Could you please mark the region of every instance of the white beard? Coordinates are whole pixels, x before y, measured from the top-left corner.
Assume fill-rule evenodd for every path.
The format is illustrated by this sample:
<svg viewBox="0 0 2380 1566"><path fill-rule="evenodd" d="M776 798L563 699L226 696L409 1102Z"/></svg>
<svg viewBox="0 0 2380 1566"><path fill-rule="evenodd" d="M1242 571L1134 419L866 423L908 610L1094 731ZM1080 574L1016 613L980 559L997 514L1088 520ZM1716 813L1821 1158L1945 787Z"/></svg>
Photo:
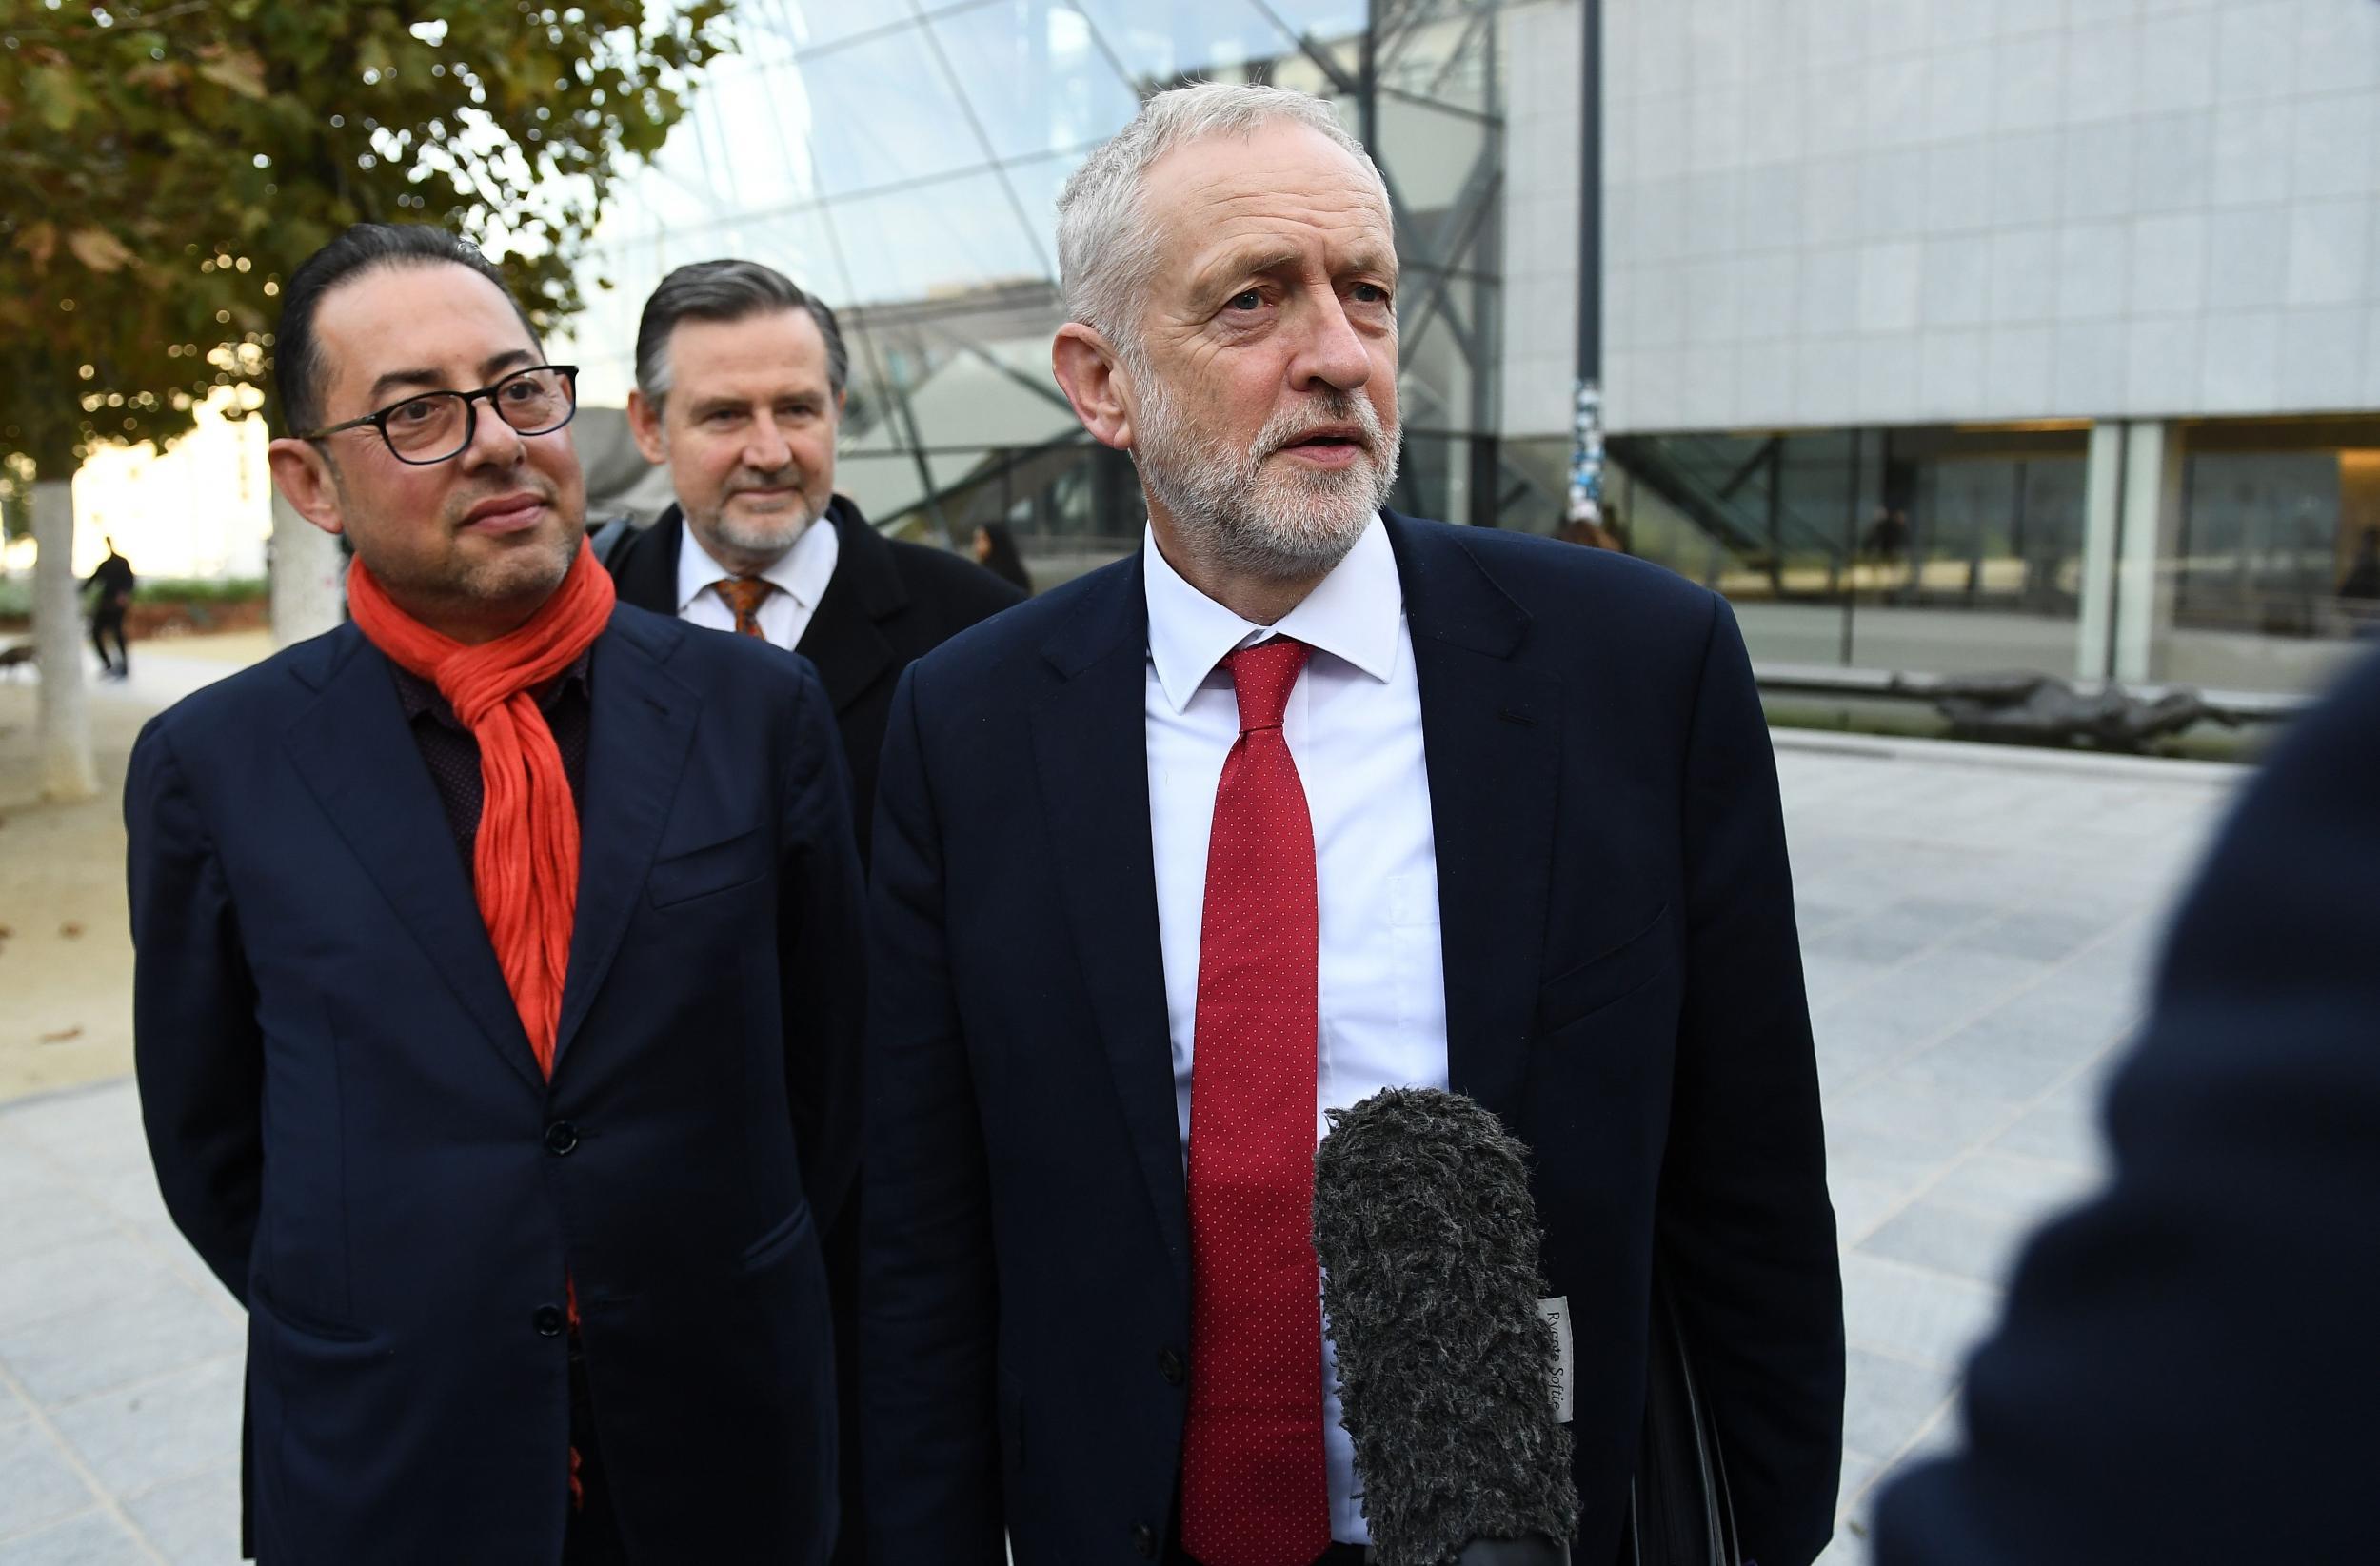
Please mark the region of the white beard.
<svg viewBox="0 0 2380 1566"><path fill-rule="evenodd" d="M1398 468L1397 432L1384 425L1370 400L1332 388L1307 405L1276 413L1244 451L1200 442L1161 380L1143 374L1144 394L1134 454L1143 484L1170 514L1191 551L1220 565L1272 579L1302 580L1328 571L1351 550L1393 490ZM1265 459L1322 424L1356 424L1363 432L1366 448L1360 461L1340 470L1266 471Z"/></svg>

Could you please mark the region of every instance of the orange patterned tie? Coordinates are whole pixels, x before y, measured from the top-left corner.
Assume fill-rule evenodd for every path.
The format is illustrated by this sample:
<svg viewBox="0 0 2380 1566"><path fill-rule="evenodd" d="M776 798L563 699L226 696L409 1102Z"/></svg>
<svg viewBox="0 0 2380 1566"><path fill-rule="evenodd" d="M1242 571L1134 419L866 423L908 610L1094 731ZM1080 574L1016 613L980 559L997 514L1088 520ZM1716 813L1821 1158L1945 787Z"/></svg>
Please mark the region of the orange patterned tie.
<svg viewBox="0 0 2380 1566"><path fill-rule="evenodd" d="M759 607L776 589L774 585L766 580L744 577L728 577L714 584L714 589L734 614L734 629L738 634L765 639L758 616Z"/></svg>

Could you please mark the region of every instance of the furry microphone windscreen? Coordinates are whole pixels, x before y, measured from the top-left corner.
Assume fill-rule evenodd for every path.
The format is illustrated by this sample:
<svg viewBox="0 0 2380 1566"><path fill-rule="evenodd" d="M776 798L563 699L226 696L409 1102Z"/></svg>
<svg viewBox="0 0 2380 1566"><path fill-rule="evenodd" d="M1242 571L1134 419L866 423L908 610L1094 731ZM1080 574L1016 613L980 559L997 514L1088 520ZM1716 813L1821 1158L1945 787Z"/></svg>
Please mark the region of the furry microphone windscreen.
<svg viewBox="0 0 2380 1566"><path fill-rule="evenodd" d="M1557 1339L1540 1312L1539 1233L1526 1178L1526 1148L1470 1098L1434 1090L1389 1088L1329 1117L1332 1128L1317 1151L1313 1219L1328 1328L1335 1339L1344 1424L1352 1439L1377 1566L1444 1566L1472 1539L1569 1538L1579 1506L1570 1471L1571 1435L1557 1422L1553 1389Z"/></svg>

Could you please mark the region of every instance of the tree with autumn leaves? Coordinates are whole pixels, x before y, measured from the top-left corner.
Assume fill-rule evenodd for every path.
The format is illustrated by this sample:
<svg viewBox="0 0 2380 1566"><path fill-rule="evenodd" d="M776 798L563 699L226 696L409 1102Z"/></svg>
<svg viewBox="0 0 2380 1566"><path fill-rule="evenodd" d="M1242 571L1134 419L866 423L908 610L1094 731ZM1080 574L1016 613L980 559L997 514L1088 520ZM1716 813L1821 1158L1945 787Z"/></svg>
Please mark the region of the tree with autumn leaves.
<svg viewBox="0 0 2380 1566"><path fill-rule="evenodd" d="M88 795L91 783L66 483L82 458L106 443L167 442L191 428L200 403L224 393L236 415L267 407L280 278L350 223L435 222L473 238L500 264L541 328L577 308L576 265L620 169L656 151L682 112L691 74L725 46L727 0L20 0L0 22L0 458L32 466L46 787L55 798Z"/></svg>

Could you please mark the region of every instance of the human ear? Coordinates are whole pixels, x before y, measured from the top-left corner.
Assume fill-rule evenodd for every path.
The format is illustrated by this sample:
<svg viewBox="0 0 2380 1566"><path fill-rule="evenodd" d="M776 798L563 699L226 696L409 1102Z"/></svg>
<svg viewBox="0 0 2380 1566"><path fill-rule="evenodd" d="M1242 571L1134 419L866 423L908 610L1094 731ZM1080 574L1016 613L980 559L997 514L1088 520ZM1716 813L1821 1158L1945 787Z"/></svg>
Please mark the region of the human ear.
<svg viewBox="0 0 2380 1566"><path fill-rule="evenodd" d="M1053 373L1083 426L1094 438L1109 447L1129 450L1134 446L1133 413L1116 352L1100 332L1084 324L1070 322L1061 327L1053 344Z"/></svg>

